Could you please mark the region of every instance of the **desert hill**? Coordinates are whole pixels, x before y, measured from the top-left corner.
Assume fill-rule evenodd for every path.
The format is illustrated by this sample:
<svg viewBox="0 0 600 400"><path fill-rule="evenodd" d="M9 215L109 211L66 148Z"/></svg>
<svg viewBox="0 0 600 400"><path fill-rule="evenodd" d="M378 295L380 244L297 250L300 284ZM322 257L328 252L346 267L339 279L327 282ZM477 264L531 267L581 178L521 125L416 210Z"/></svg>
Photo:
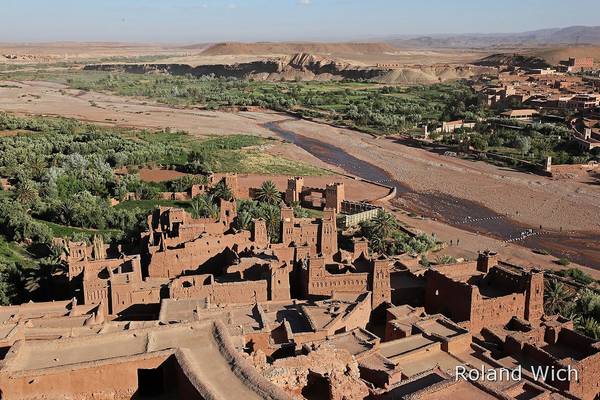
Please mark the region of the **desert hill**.
<svg viewBox="0 0 600 400"><path fill-rule="evenodd" d="M468 78L481 73L489 72L489 68L466 65L449 65L398 67L367 67L353 64L334 58L305 53L297 54L239 63L229 64L206 64L192 65L185 63L169 63L121 64L114 63L102 64L91 64L86 66L85 70L94 70L137 73L162 73L174 75L180 75L230 77L245 79L251 78L256 80L273 81L288 80L286 81L340 80L344 79L401 84L419 84L439 82L455 79Z"/></svg>
<svg viewBox="0 0 600 400"><path fill-rule="evenodd" d="M597 63L600 62L600 46L561 46L557 47L544 47L537 49L533 49L527 52L526 54L543 59L552 65L558 64L561 60L565 60L571 57L579 58L580 57L592 57Z"/></svg>
<svg viewBox="0 0 600 400"><path fill-rule="evenodd" d="M600 44L600 26L569 26L571 27L545 29L518 33L464 34L407 35L391 36L382 40L398 48L480 48L519 47L553 45L572 44L576 45L591 44Z"/></svg>
<svg viewBox="0 0 600 400"><path fill-rule="evenodd" d="M291 55L301 53L307 53L319 55L340 54L380 54L389 53L397 51L394 47L386 43L330 43L312 42L282 43L268 42L252 43L226 42L212 45L201 54L206 56L227 55L270 55L274 54Z"/></svg>
<svg viewBox="0 0 600 400"><path fill-rule="evenodd" d="M476 65L492 67L505 66L517 67L530 69L531 68L546 68L551 66L545 59L536 56L513 53L496 53L498 54L493 54L480 60L475 63Z"/></svg>
<svg viewBox="0 0 600 400"><path fill-rule="evenodd" d="M577 58L586 57L592 57L597 63L600 62L600 46L568 46L550 47L549 46L537 48L520 50L516 53L497 53L483 58L474 63L477 65L497 67L501 65L516 66L524 68L544 68L558 65L560 61L565 60L571 57Z"/></svg>

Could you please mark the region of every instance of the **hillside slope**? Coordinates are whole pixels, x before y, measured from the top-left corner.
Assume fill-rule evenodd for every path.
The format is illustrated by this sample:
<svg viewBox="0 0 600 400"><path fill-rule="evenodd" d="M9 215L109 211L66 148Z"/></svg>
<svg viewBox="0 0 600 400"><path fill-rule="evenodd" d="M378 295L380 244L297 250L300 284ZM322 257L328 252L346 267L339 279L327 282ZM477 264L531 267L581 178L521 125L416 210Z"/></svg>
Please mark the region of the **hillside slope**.
<svg viewBox="0 0 600 400"><path fill-rule="evenodd" d="M600 26L569 26L571 27L545 29L533 31L514 33L497 33L483 34L479 33L465 34L440 34L430 35L396 36L388 37L384 41L396 47L403 48L409 47L414 48L483 48L515 46L519 47L568 44L576 45L589 44L600 44Z"/></svg>

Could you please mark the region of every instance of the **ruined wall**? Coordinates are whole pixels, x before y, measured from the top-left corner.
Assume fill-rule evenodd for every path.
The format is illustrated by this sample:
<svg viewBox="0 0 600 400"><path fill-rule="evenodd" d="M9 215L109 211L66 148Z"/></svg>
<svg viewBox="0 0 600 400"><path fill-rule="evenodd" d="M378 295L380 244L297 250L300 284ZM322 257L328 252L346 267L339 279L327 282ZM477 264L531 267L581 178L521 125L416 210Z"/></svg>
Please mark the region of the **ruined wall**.
<svg viewBox="0 0 600 400"><path fill-rule="evenodd" d="M267 280L219 283L214 281L211 276L202 275L204 276L193 276L180 278L173 281L170 286L169 291L170 298L180 299L183 298L196 298L200 299L205 298L209 299L211 303L218 304L232 304L261 302L269 300Z"/></svg>
<svg viewBox="0 0 600 400"><path fill-rule="evenodd" d="M425 305L426 312L430 314L442 313L456 322L469 321L471 314L472 294L473 290L471 286L463 282L456 281L448 277L436 270L431 269L426 272Z"/></svg>
<svg viewBox="0 0 600 400"><path fill-rule="evenodd" d="M122 284L118 284L116 285L111 285L110 290L111 296L111 308L109 312L114 315L118 314L133 305L142 304L156 304L160 303L161 297L161 291L160 287L148 288L139 288L132 285Z"/></svg>
<svg viewBox="0 0 600 400"><path fill-rule="evenodd" d="M269 300L275 301L288 300L291 298L291 294L290 279L291 268L283 267L275 267L274 265L270 272L270 278L268 282L268 294Z"/></svg>
<svg viewBox="0 0 600 400"><path fill-rule="evenodd" d="M459 354L464 352L470 349L472 341L472 337L470 333L465 333L455 337L449 338L442 340L442 350L449 353L455 354Z"/></svg>
<svg viewBox="0 0 600 400"><path fill-rule="evenodd" d="M222 322L218 321L215 323L213 332L220 351L223 356L229 363L232 367L233 372L250 388L266 400L292 400L292 398L280 388L276 386L261 375L247 360L243 358L238 350L234 347L226 327Z"/></svg>
<svg viewBox="0 0 600 400"><path fill-rule="evenodd" d="M226 248L242 250L251 248L254 245L250 238L251 233L247 231L242 231L238 233L216 236L209 236L201 237L191 242L184 243L181 248L169 249L151 254L148 269L148 273L150 277L154 277L173 278L180 275L186 271L193 271L214 257L221 255Z"/></svg>
<svg viewBox="0 0 600 400"><path fill-rule="evenodd" d="M84 269L91 274L97 274L105 268L112 269L116 268L123 264L129 260L125 260L118 258L113 259L91 260L85 260L74 262L68 262L68 269L69 281L80 277L84 270Z"/></svg>
<svg viewBox="0 0 600 400"><path fill-rule="evenodd" d="M595 354L588 357L578 363L575 367L578 372L579 381L570 381L569 389L571 393L586 400L596 399L600 393L600 354Z"/></svg>
<svg viewBox="0 0 600 400"><path fill-rule="evenodd" d="M525 295L522 293L515 293L504 296L489 298L483 298L479 292L479 288L473 288L470 322L470 328L473 333L478 333L483 328L487 326L501 326L507 324L513 316L517 316L518 318L525 319Z"/></svg>
<svg viewBox="0 0 600 400"><path fill-rule="evenodd" d="M436 271L450 278L455 278L473 275L478 271L478 265L477 261L470 261L468 262L457 263L451 264L447 264L439 266L435 266L435 271Z"/></svg>
<svg viewBox="0 0 600 400"><path fill-rule="evenodd" d="M367 293L362 300L357 303L353 309L348 312L345 316L336 321L330 326L328 326L328 334L332 335L339 331L343 331L347 332L357 328L365 328L369 321L371 314L372 307L371 298L371 294Z"/></svg>
<svg viewBox="0 0 600 400"><path fill-rule="evenodd" d="M309 260L308 268L307 283L307 291L306 295L311 296L330 296L335 292L340 292L363 293L369 290L369 273L330 274L325 267L325 260L322 258L313 258Z"/></svg>

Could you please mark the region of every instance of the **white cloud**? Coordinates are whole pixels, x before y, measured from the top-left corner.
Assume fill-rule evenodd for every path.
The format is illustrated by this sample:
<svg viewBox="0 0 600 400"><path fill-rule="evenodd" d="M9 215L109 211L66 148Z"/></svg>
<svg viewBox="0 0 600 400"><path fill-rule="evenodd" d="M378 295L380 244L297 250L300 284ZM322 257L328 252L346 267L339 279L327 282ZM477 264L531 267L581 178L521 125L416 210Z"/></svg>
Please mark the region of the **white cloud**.
<svg viewBox="0 0 600 400"><path fill-rule="evenodd" d="M298 4L307 6L308 5L312 4L312 0L298 0Z"/></svg>

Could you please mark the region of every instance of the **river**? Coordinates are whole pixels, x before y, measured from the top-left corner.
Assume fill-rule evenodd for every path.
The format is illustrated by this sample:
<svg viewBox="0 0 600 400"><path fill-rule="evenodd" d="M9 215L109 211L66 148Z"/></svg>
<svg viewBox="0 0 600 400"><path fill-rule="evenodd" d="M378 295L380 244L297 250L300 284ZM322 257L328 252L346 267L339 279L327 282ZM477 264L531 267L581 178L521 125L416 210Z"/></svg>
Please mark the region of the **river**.
<svg viewBox="0 0 600 400"><path fill-rule="evenodd" d="M292 143L328 164L339 167L349 174L368 180L396 187L398 197L394 202L400 204L406 209L430 218L434 218L457 228L486 235L533 249L543 249L558 257L565 257L580 264L600 269L600 235L589 232L565 232L549 231L543 228L528 226L496 212L478 203L453 197L442 193L425 193L413 191L407 184L397 180L381 167L357 158L336 146L298 134L281 126L282 121L263 123L264 127L283 139Z"/></svg>

